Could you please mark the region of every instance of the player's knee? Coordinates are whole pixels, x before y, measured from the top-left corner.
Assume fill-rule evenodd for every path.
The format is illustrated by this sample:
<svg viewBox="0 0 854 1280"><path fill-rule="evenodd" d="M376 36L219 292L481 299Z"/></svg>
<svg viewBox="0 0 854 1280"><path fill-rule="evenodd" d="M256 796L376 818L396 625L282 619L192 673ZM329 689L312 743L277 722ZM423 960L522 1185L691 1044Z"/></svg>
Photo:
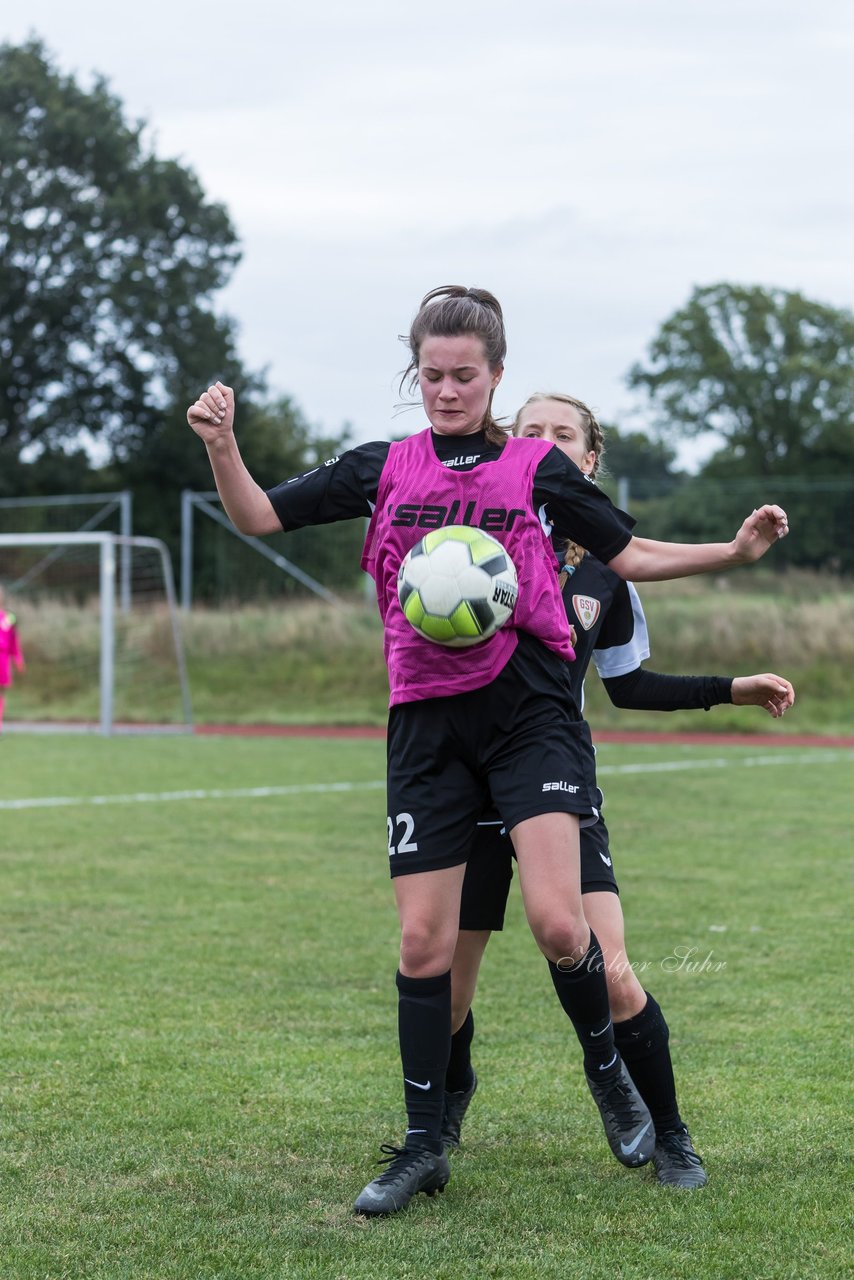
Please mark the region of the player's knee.
<svg viewBox="0 0 854 1280"><path fill-rule="evenodd" d="M412 977L435 976L448 971L451 967L457 930L451 932L431 927L428 921L418 920L404 924L401 933L400 960L400 971Z"/></svg>
<svg viewBox="0 0 854 1280"><path fill-rule="evenodd" d="M589 945L590 931L583 917L577 918L556 916L540 920L531 924L537 944L544 955L554 963L573 964L578 962L584 955Z"/></svg>
<svg viewBox="0 0 854 1280"><path fill-rule="evenodd" d="M471 1001L464 999L454 998L453 979L452 982L452 1032L456 1032L464 1023L471 1007Z"/></svg>
<svg viewBox="0 0 854 1280"><path fill-rule="evenodd" d="M606 965L609 1003L613 1020L618 1022L634 1017L646 1004L646 994L624 955L621 962L612 960Z"/></svg>
<svg viewBox="0 0 854 1280"><path fill-rule="evenodd" d="M462 1024L472 1003L472 997L468 985L452 967L451 975L452 995L452 1025L455 1030Z"/></svg>

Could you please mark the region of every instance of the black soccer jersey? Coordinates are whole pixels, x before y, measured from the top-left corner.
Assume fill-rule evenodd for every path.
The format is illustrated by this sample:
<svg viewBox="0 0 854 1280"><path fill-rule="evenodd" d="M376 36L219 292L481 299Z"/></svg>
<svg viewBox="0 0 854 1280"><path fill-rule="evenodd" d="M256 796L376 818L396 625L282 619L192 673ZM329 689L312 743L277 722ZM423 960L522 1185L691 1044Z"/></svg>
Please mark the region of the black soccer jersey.
<svg viewBox="0 0 854 1280"><path fill-rule="evenodd" d="M731 701L731 678L704 676L675 676L643 670L642 664L650 655L648 631L642 606L636 589L588 552L577 568L568 576L563 589L563 597L569 621L575 628L576 661L569 665L571 684L577 705L583 708L583 684L591 659L612 701L618 707L640 710L708 709L714 705Z"/></svg>
<svg viewBox="0 0 854 1280"><path fill-rule="evenodd" d="M380 477L390 448L389 442L374 442L360 446L266 491L284 531L370 515L376 503ZM612 559L630 543L634 520L613 506L608 498L555 446L536 468L532 499L546 529L596 548L604 561ZM438 460L458 470L468 470L498 458L502 446L489 443L482 432L462 437L431 435ZM424 524L425 532L435 524Z"/></svg>
<svg viewBox="0 0 854 1280"><path fill-rule="evenodd" d="M568 576L563 589L563 599L569 621L575 628L576 661L570 665L572 687L577 704L583 706L583 683L592 659L600 676L621 675L638 667L650 655L644 615L635 589L589 552L577 568Z"/></svg>
<svg viewBox="0 0 854 1280"><path fill-rule="evenodd" d="M584 679L592 659L613 703L620 707L649 710L705 708L730 700L731 680L715 677L673 676L644 671L641 664L650 655L646 622L636 590L589 552L564 586L563 596L569 619L576 629L576 662L571 665L573 691L578 705L582 705ZM376 502L380 477L388 454L389 442L378 441L360 445L266 491L284 531L370 515ZM633 519L617 509L556 446L547 454L535 472L533 497L545 525L557 534L584 542L582 529L603 545L603 554L612 559L630 542ZM497 458L502 446L488 442L482 432L463 437L431 435L437 456L446 466L467 471Z"/></svg>

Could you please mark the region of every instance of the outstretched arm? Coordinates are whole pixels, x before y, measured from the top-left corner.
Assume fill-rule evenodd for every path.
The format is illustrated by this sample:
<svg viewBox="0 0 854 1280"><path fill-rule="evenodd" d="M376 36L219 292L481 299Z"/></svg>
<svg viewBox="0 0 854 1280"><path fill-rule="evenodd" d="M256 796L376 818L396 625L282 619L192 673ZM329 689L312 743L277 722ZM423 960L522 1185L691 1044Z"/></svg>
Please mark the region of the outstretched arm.
<svg viewBox="0 0 854 1280"><path fill-rule="evenodd" d="M626 547L609 562L609 567L626 580L645 581L666 580L721 570L757 561L777 540L789 533L786 512L778 506L768 504L754 511L744 522L731 543L685 544L662 542L633 537Z"/></svg>
<svg viewBox="0 0 854 1280"><path fill-rule="evenodd" d="M792 685L786 679L770 673L745 677L681 676L654 672L638 668L621 676L603 677L603 683L613 704L621 709L668 711L691 709L709 709L715 705L725 704L762 706L777 719L793 704L795 695Z"/></svg>
<svg viewBox="0 0 854 1280"><path fill-rule="evenodd" d="M242 533L257 535L279 532L282 527L268 496L252 478L241 458L234 434L235 399L233 390L218 382L208 388L188 410L187 419L190 426L205 443L219 494L228 515L235 527Z"/></svg>

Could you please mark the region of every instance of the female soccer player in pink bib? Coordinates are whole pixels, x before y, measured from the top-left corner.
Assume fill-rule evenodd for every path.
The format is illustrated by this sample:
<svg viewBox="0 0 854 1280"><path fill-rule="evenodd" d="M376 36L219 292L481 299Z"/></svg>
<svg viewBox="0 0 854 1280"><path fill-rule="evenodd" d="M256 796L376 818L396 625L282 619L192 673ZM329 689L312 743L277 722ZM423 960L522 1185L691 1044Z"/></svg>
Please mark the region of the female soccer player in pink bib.
<svg viewBox="0 0 854 1280"><path fill-rule="evenodd" d="M391 689L388 731L388 854L402 929L397 979L400 1051L408 1125L402 1145L385 1147L387 1169L360 1192L354 1210L372 1216L395 1213L420 1190L432 1195L450 1179L441 1133L451 1029L450 970L457 938L462 880L478 818L492 797L513 842L528 921L538 945L555 969L559 996L582 1044L610 1141L622 1145L628 1163L645 1163L655 1149L651 1119L615 1048L599 946L584 917L579 882L579 823L596 818L592 746L566 674L573 652L550 540L553 531L590 549L621 577L642 581L714 571L756 560L788 529L784 511L772 505L752 513L730 544L680 545L634 538L632 524L552 443L509 439L492 417L492 396L502 376L506 344L502 310L494 296L483 290L449 285L426 294L409 331L410 373L420 392L429 426L402 442L361 444L324 466L264 491L243 464L234 434L234 396L221 382L212 386L188 409L188 422L205 443L223 506L238 529L256 535L370 515L362 565L375 577ZM467 522L490 530L513 558L523 588L513 621L481 645L447 651L413 631L401 612L395 585L402 556L430 529L452 521L451 510L471 512Z"/></svg>

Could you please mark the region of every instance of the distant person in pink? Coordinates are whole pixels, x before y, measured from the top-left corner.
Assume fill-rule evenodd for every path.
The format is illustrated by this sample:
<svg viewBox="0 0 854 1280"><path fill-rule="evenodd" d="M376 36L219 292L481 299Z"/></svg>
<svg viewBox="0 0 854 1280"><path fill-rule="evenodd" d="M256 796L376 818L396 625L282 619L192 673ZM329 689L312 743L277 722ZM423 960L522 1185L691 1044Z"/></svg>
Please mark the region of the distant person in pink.
<svg viewBox="0 0 854 1280"><path fill-rule="evenodd" d="M25 666L18 636L15 614L5 608L5 592L0 586L0 731L3 724L5 690L12 685L12 669L13 663L19 673L24 671Z"/></svg>

